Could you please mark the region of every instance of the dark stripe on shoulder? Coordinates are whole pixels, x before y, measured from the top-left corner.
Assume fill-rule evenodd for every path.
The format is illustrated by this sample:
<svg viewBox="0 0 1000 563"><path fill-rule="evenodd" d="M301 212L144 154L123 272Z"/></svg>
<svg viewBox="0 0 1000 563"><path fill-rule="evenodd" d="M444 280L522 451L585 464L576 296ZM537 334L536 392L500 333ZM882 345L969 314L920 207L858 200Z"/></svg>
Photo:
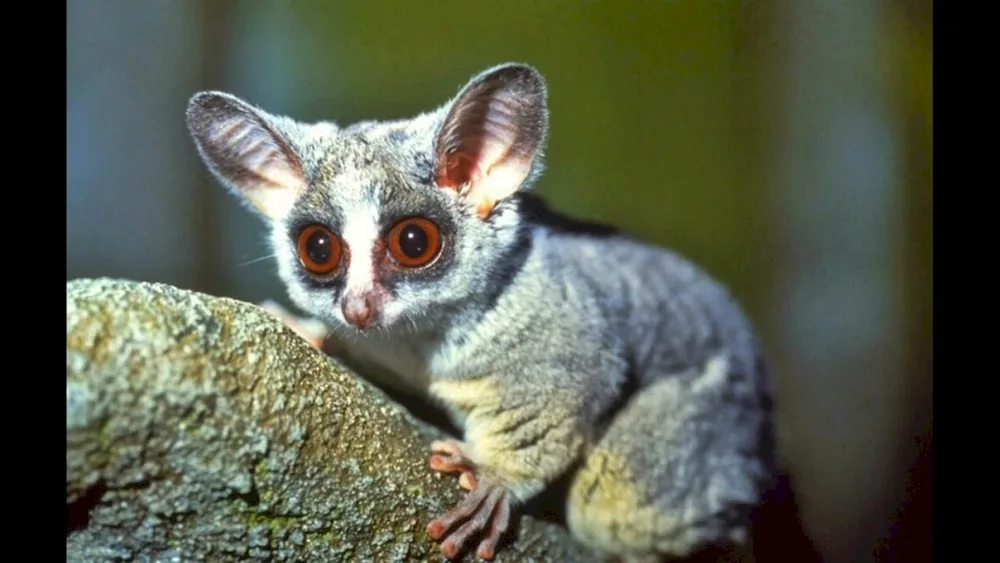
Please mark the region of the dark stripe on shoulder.
<svg viewBox="0 0 1000 563"><path fill-rule="evenodd" d="M527 222L546 227L560 233L597 237L608 237L622 235L621 229L610 224L590 221L574 218L554 211L540 196L529 193L517 193L519 211Z"/></svg>

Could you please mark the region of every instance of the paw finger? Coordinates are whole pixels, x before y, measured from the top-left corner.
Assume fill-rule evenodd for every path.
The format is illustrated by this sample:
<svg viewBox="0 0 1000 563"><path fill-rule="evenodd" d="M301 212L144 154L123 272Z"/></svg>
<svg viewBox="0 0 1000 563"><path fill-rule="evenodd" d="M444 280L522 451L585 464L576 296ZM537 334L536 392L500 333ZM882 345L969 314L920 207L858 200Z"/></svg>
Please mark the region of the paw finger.
<svg viewBox="0 0 1000 563"><path fill-rule="evenodd" d="M256 304L261 308L267 311L277 314L286 313L286 309L282 306L276 301L271 299L267 299Z"/></svg>
<svg viewBox="0 0 1000 563"><path fill-rule="evenodd" d="M490 525L485 534L477 549L477 555L481 558L487 560L492 560L495 555L497 545L500 539L507 530L509 524L510 514L510 507L509 500L504 493L496 503L490 522Z"/></svg>
<svg viewBox="0 0 1000 563"><path fill-rule="evenodd" d="M478 546L476 554L480 558L486 560L491 560L495 557L495 553L497 541L498 538L491 535L483 539Z"/></svg>
<svg viewBox="0 0 1000 563"><path fill-rule="evenodd" d="M464 461L452 457L448 457L440 455L432 455L430 458L430 468L438 472L449 473L468 472L470 469Z"/></svg>
<svg viewBox="0 0 1000 563"><path fill-rule="evenodd" d="M469 519L456 530L448 535L447 539L442 543L441 550L446 557L453 558L465 545L471 536L480 532L485 529L490 521L498 502L503 501L504 495L502 489L494 488L489 493L485 501L480 505Z"/></svg>
<svg viewBox="0 0 1000 563"><path fill-rule="evenodd" d="M467 519L475 513L486 498L486 490L482 488L469 494L461 504L429 523L427 527L427 533L435 540L441 539L448 530L457 522Z"/></svg>
<svg viewBox="0 0 1000 563"><path fill-rule="evenodd" d="M482 529L482 524L475 519L470 519L449 535L445 541L441 544L441 551L444 556L450 559L454 558L464 546L471 535Z"/></svg>

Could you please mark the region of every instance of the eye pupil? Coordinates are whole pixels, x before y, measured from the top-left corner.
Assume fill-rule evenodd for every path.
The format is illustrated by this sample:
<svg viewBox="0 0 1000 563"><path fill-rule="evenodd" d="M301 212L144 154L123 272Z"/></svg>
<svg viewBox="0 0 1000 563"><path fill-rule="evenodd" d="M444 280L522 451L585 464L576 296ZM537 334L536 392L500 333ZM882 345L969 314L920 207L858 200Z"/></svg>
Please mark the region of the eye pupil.
<svg viewBox="0 0 1000 563"><path fill-rule="evenodd" d="M328 235L321 231L317 231L308 237L306 244L306 251L310 260L317 264L324 265L328 263L332 255L332 248L331 241Z"/></svg>
<svg viewBox="0 0 1000 563"><path fill-rule="evenodd" d="M416 259L422 256L429 248L429 238L425 230L416 225L411 224L404 227L400 233L399 238L399 242L400 248L407 257Z"/></svg>

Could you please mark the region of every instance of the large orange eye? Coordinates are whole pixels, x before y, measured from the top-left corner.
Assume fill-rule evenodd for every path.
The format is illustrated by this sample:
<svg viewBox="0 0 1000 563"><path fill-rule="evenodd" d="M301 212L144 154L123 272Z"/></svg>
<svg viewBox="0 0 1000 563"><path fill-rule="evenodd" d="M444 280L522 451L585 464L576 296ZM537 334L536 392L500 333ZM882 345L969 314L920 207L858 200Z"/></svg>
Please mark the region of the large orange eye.
<svg viewBox="0 0 1000 563"><path fill-rule="evenodd" d="M441 247L441 236L438 227L428 219L420 218L408 218L396 224L389 233L387 243L391 255L401 265L408 268L418 268L430 264L439 254Z"/></svg>
<svg viewBox="0 0 1000 563"><path fill-rule="evenodd" d="M297 245L298 257L303 266L310 272L317 275L326 275L334 271L340 263L342 254L342 247L340 239L329 229L320 225L311 225L302 230L299 236Z"/></svg>

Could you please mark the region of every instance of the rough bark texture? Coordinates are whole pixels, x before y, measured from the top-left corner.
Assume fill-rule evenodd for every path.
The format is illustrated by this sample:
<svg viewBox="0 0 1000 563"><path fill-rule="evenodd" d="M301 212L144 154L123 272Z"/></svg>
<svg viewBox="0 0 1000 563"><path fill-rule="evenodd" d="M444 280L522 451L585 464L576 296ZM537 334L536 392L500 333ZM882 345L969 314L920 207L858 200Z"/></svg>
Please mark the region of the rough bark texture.
<svg viewBox="0 0 1000 563"><path fill-rule="evenodd" d="M428 443L440 434L306 343L270 315L254 305L156 284L100 279L67 282L67 561L249 561L441 561L437 546L424 534L427 522L457 502L463 494L454 478L435 475L428 467ZM591 561L559 526L525 517L515 540L504 545L498 561Z"/></svg>

